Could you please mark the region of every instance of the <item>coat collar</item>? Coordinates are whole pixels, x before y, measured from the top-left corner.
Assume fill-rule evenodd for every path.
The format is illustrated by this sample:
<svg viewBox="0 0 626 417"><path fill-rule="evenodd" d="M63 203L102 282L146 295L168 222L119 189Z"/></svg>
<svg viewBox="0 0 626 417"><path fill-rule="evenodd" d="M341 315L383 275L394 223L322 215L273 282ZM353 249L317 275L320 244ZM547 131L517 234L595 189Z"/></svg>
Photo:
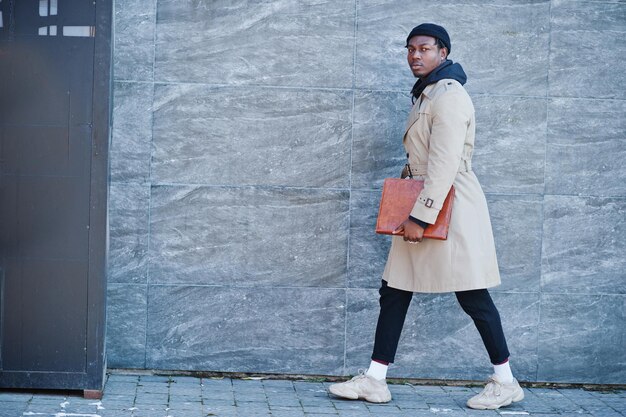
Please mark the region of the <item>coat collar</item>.
<svg viewBox="0 0 626 417"><path fill-rule="evenodd" d="M407 121L405 128L404 134L406 137L406 134L411 127L419 118L420 112L419 110L427 105L427 102L432 99L432 93L437 83L434 83L426 87L420 95L420 98L415 103L412 108Z"/></svg>

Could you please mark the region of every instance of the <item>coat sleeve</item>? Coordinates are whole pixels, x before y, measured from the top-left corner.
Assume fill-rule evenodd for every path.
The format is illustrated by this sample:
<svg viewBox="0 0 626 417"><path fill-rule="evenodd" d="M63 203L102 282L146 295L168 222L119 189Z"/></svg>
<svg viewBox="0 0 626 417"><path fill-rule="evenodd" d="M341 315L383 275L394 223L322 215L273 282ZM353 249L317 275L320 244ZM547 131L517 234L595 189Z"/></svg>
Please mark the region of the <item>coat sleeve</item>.
<svg viewBox="0 0 626 417"><path fill-rule="evenodd" d="M444 92L433 101L432 116L432 123L429 144L427 173L425 177L424 187L412 209L411 216L431 224L435 222L439 212L459 170L465 141L472 115L473 109L466 93L462 90L451 89Z"/></svg>

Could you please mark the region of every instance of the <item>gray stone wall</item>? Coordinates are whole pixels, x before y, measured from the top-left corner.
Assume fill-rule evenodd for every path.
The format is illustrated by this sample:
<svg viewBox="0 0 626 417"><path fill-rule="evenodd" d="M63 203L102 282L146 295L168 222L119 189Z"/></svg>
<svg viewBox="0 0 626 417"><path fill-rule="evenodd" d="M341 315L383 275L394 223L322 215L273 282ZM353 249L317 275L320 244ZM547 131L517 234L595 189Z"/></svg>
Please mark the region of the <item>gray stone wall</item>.
<svg viewBox="0 0 626 417"><path fill-rule="evenodd" d="M489 203L504 283L493 291L508 336L514 371L521 380L626 384L625 313L626 272L626 140L625 136L626 84L626 3L619 1L535 0L427 1L337 0L218 1L214 0L119 0L115 2L114 104L111 161L110 246L107 347L110 367L343 375L368 365L377 313L377 291L390 240L373 232L382 179L398 175L404 161L400 136L411 104L408 93L414 81L405 63L404 37L415 24L431 20L447 27L452 37L451 59L464 64L477 114L477 146L474 163ZM481 379L489 374L489 361L476 331L451 294L415 296L391 374L395 377Z"/></svg>

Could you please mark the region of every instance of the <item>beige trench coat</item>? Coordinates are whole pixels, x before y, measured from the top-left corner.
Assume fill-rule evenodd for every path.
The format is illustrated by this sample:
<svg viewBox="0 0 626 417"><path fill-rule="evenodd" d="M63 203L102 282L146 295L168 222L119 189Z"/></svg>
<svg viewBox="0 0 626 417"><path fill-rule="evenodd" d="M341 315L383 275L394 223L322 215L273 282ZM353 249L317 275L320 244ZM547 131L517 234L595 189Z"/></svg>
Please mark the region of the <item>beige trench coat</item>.
<svg viewBox="0 0 626 417"><path fill-rule="evenodd" d="M461 84L454 80L445 79L426 87L420 98L413 107L408 120L403 141L414 176L425 180L424 187L411 213L412 216L433 224L452 183L456 190L448 237L445 241L426 239L417 244L406 243L402 237L392 237L392 244L383 276L390 287L415 292L438 293L487 288L498 285L500 280L492 229L485 197L477 178L471 168L471 158L474 146L475 130L474 108L469 96Z"/></svg>

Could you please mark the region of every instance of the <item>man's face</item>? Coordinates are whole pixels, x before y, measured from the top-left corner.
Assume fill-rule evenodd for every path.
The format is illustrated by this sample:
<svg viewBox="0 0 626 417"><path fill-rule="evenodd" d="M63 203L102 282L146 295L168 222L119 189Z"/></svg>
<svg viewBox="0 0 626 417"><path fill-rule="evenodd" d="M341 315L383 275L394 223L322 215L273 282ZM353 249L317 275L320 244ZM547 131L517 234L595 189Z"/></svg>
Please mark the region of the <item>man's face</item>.
<svg viewBox="0 0 626 417"><path fill-rule="evenodd" d="M413 37L409 40L407 48L408 52L407 57L408 63L414 76L420 78L424 78L429 74L445 60L447 52L445 48L437 49L436 39L430 36L418 35Z"/></svg>

